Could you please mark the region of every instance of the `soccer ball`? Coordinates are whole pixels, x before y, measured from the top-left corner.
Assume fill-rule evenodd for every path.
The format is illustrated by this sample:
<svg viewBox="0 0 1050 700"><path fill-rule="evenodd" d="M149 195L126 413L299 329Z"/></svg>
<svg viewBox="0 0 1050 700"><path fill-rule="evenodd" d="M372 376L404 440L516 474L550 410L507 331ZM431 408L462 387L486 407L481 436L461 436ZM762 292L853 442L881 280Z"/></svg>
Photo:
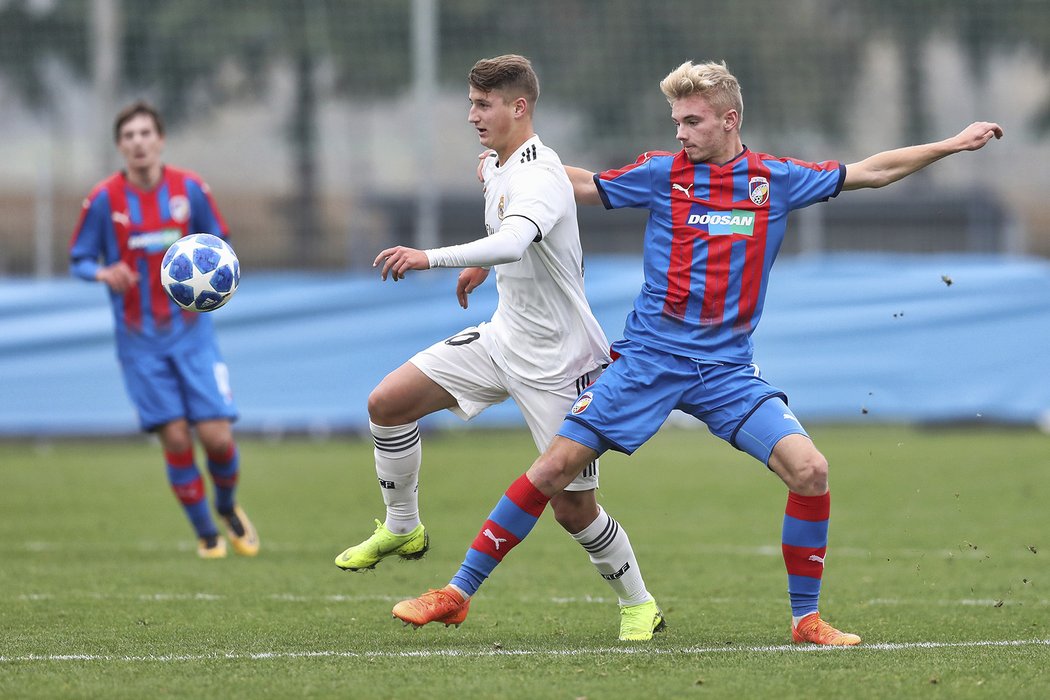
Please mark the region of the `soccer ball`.
<svg viewBox="0 0 1050 700"><path fill-rule="evenodd" d="M238 287L240 275L239 261L232 247L219 237L209 234L199 233L180 238L168 248L162 260L160 274L162 286L171 299L183 309L196 312L212 311L227 303Z"/></svg>

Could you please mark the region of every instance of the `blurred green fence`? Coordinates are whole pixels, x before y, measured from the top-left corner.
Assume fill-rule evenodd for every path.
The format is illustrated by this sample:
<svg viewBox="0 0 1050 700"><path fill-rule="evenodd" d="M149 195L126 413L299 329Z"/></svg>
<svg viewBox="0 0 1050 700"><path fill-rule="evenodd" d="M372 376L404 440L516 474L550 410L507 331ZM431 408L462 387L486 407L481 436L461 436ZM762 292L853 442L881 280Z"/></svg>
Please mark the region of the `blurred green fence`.
<svg viewBox="0 0 1050 700"><path fill-rule="evenodd" d="M111 139L111 116L128 100L144 96L159 104L169 119L167 159L200 172L212 185L246 267L353 267L369 263L377 249L392 241L452 242L482 234L480 195L473 175L478 143L466 120L466 73L477 58L512 52L529 55L540 73L542 91L537 129L567 162L597 169L622 165L644 150L676 148L669 112L656 83L683 60L724 59L744 84L744 141L754 149L813 160L834 158L850 162L882 149L949 136L977 118L1000 121L1008 137L979 154L959 156L885 193L872 194L864 207L843 201L798 218L788 252L846 249L927 251L988 250L1050 254L1050 210L1045 203L1050 171L1041 164L1050 154L1050 4L1044 0L532 0L516 3L456 0L6 0L0 11L0 275L64 275L66 242L91 184L119 165ZM637 217L585 217L585 245L592 250L637 251Z"/></svg>

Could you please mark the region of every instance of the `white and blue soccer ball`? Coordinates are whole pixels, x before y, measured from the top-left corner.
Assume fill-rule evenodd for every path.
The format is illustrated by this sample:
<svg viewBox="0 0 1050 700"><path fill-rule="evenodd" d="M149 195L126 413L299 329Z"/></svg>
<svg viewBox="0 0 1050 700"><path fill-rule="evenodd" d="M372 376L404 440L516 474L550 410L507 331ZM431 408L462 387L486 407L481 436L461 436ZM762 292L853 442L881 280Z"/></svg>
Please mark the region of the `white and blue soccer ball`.
<svg viewBox="0 0 1050 700"><path fill-rule="evenodd" d="M173 301L183 309L196 312L212 311L226 304L236 291L240 277L239 261L232 247L219 237L204 233L198 233L181 238L170 246L162 260L160 274L162 286Z"/></svg>

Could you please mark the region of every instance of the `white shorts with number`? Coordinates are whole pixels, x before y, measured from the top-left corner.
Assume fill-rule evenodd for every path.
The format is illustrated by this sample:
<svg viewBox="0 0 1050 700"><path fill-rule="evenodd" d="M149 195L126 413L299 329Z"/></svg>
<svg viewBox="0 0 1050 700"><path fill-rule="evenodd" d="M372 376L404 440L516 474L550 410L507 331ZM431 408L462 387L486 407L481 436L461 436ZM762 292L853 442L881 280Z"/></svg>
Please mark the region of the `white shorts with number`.
<svg viewBox="0 0 1050 700"><path fill-rule="evenodd" d="M553 390L532 387L502 370L493 360L482 337L486 327L482 325L469 328L414 355L409 361L452 395L459 404L449 410L464 420L469 420L491 406L512 398L521 412L539 451L543 452L556 434L569 410L582 391L600 375L601 369L595 369L566 386ZM598 488L598 460L594 460L565 490L573 491L591 490Z"/></svg>

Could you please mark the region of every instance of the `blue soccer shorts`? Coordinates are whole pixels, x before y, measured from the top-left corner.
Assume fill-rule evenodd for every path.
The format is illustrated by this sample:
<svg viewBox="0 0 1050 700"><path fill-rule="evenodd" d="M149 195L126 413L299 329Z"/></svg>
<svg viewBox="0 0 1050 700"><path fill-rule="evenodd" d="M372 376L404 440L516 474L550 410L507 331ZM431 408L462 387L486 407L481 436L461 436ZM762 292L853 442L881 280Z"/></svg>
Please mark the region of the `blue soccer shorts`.
<svg viewBox="0 0 1050 700"><path fill-rule="evenodd" d="M236 420L238 414L231 391L228 370L214 342L195 346L191 352L153 353L146 352L121 354L120 358L126 390L137 410L141 428L146 431L153 431L173 420L185 417L191 424L206 420L219 419Z"/></svg>
<svg viewBox="0 0 1050 700"><path fill-rule="evenodd" d="M713 434L766 464L776 443L789 434L808 435L788 407L784 393L761 378L756 365L731 364L685 358L649 348L632 341L621 340L612 347L620 355L575 402L558 434L602 453L609 449L631 454L656 433L675 408L703 421Z"/></svg>

